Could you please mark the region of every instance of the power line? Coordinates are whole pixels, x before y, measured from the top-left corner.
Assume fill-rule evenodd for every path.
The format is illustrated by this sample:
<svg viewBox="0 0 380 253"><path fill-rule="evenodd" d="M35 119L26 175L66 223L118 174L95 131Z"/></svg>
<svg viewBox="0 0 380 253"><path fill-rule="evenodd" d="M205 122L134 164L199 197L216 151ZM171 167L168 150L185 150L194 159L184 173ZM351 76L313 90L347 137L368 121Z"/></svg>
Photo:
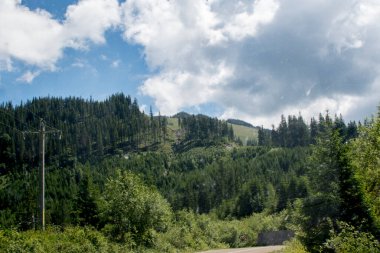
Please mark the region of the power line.
<svg viewBox="0 0 380 253"><path fill-rule="evenodd" d="M20 133L23 134L23 131L22 131L15 127L10 126L4 123L0 122L0 124L10 128L11 129L15 130Z"/></svg>
<svg viewBox="0 0 380 253"><path fill-rule="evenodd" d="M44 119L41 117L37 115L25 106L21 109L23 109L30 113L36 118L41 120L42 118L45 123L45 127L48 127L55 130L60 131L60 130L47 124L46 121L46 119Z"/></svg>
<svg viewBox="0 0 380 253"><path fill-rule="evenodd" d="M0 112L2 112L7 115L11 117L16 121L17 121L21 124L25 126L27 128L31 128L37 131L37 129L31 126L29 126L25 123L18 119L13 115L3 110L0 110Z"/></svg>

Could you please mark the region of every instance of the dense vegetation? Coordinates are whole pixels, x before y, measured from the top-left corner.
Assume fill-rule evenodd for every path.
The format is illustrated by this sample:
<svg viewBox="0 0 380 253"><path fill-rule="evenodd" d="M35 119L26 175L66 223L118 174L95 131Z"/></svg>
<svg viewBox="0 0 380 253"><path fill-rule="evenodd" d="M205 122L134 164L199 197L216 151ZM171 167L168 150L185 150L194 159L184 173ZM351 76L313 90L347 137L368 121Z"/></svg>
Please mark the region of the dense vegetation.
<svg viewBox="0 0 380 253"><path fill-rule="evenodd" d="M282 114L279 126L276 129L273 125L271 130L260 128L258 134L258 145L284 147L288 147L307 146L311 144L316 144L317 138L329 128L339 132L339 135L346 141L356 137L358 133L358 126L355 121L351 121L346 125L341 115L340 117L336 116L332 120L327 111L326 116L321 115L320 113L318 121L314 118L311 118L309 126L306 124L302 116L288 116L288 121Z"/></svg>
<svg viewBox="0 0 380 253"><path fill-rule="evenodd" d="M288 250L319 252L350 252L361 247L365 252L378 252L380 248L378 241L380 234L380 179L379 175L380 139L380 119L367 120L363 125L351 122L346 125L342 117L331 118L328 113L306 124L301 116L282 117L279 126L270 130L260 128L258 139L248 142L248 146L241 146L228 122L201 115L196 116L183 113L174 116L179 128L170 128L167 117L139 112L137 101L119 93L102 102L72 98L40 98L14 107L9 103L0 106L0 252L93 252L185 252L210 248L256 246L259 232L283 229L296 230L297 239L289 243ZM47 136L46 171L46 219L50 226L46 232L34 231L38 227L38 135L34 136L29 132L38 130L41 117L46 121L47 130L62 131L62 140L52 134Z"/></svg>

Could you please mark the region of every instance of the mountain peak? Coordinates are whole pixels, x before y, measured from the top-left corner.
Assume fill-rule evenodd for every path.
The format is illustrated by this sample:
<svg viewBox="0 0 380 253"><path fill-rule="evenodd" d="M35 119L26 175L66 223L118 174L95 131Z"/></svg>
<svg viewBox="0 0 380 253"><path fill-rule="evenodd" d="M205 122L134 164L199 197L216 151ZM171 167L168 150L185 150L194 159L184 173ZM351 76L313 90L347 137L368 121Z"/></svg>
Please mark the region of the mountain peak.
<svg viewBox="0 0 380 253"><path fill-rule="evenodd" d="M253 128L255 127L251 124L242 120L236 119L229 119L228 118L227 123L238 125L244 126L252 128Z"/></svg>

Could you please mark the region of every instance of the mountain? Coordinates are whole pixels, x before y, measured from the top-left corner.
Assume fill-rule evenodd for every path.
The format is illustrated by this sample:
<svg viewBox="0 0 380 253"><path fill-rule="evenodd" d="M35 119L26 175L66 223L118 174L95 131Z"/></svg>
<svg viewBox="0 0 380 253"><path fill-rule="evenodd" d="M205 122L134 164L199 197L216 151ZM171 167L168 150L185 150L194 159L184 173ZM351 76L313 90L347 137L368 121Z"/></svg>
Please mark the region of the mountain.
<svg viewBox="0 0 380 253"><path fill-rule="evenodd" d="M244 126L252 128L254 127L253 125L249 123L242 120L236 119L227 119L227 123L228 123L236 125Z"/></svg>
<svg viewBox="0 0 380 253"><path fill-rule="evenodd" d="M181 111L182 112L179 112L176 114L171 117L173 118L186 118L191 117L191 114Z"/></svg>

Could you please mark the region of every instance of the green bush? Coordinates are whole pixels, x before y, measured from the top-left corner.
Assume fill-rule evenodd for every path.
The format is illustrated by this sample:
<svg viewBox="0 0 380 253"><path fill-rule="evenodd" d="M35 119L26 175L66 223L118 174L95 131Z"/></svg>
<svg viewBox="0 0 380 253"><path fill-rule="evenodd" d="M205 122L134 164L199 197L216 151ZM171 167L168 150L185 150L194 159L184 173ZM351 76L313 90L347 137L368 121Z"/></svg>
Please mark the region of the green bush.
<svg viewBox="0 0 380 253"><path fill-rule="evenodd" d="M64 229L49 227L45 232L32 230L24 232L19 232L15 230L0 230L0 252L9 253L48 253L52 252L73 253L88 253L129 252L127 245L122 245L111 243L99 232L91 228L73 227L68 227Z"/></svg>
<svg viewBox="0 0 380 253"><path fill-rule="evenodd" d="M138 245L150 245L152 237L152 231L165 232L172 218L172 212L169 203L159 194L157 190L146 186L138 176L130 172L126 171L124 172L118 172L116 178L108 180L104 194L104 200L102 216L106 225L103 231L107 234L114 240L123 243L130 243Z"/></svg>
<svg viewBox="0 0 380 253"><path fill-rule="evenodd" d="M298 239L295 238L287 242L285 242L285 248L279 252L284 253L308 253L307 249L306 248Z"/></svg>
<svg viewBox="0 0 380 253"><path fill-rule="evenodd" d="M380 243L376 240L372 234L364 232L361 232L357 230L352 226L342 222L339 223L340 231L339 233L333 232L331 237L326 244L326 248L333 249L337 253L353 253L357 252L376 253L380 252Z"/></svg>
<svg viewBox="0 0 380 253"><path fill-rule="evenodd" d="M221 243L218 231L218 221L215 220L206 215L197 215L192 212L180 211L176 215L175 222L171 225L169 230L165 233L157 233L155 240L154 247L161 252L170 252L174 249L180 250L184 252L196 250L203 250L211 248L215 248L228 247L228 245Z"/></svg>
<svg viewBox="0 0 380 253"><path fill-rule="evenodd" d="M278 230L284 228L284 213L273 215L268 215L264 213L256 214L241 220L220 220L211 215L201 215L186 211L178 211L175 220L166 233L156 233L154 239L153 248L159 252L188 252L204 250L215 248L243 247L254 246L256 245L258 235L260 232Z"/></svg>

